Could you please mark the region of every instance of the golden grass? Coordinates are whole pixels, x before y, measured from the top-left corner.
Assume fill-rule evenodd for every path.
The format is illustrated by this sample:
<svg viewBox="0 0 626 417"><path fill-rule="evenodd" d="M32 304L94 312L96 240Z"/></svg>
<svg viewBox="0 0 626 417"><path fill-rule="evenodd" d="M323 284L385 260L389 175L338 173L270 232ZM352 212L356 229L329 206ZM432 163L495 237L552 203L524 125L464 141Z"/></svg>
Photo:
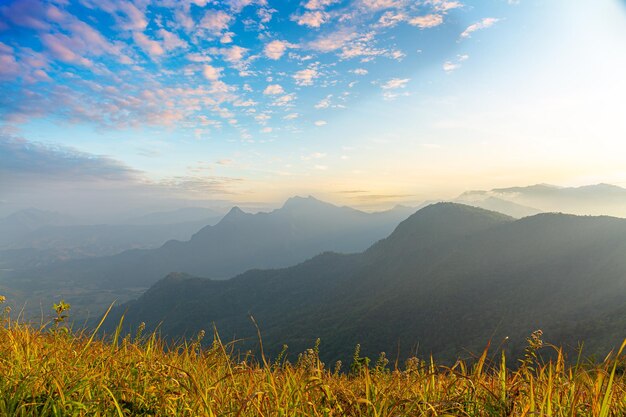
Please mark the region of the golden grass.
<svg viewBox="0 0 626 417"><path fill-rule="evenodd" d="M65 331L62 326L45 329L11 321L5 313L0 328L0 416L361 416L389 417L410 416L626 416L626 379L617 360L621 351L594 365L568 365L559 351L554 361L541 363L534 354L541 344L540 333L530 337L525 360L508 368L504 354L493 364L488 359L487 350L471 365L460 362L449 368L412 358L400 370L389 370L383 358L370 367L360 359L348 375L320 363L317 349L313 348L300 355L297 363L291 364L283 359L268 364L263 356L259 362L248 356L238 357L216 337L209 347L202 348L199 339L168 348L156 335L115 337L105 342L90 334Z"/></svg>

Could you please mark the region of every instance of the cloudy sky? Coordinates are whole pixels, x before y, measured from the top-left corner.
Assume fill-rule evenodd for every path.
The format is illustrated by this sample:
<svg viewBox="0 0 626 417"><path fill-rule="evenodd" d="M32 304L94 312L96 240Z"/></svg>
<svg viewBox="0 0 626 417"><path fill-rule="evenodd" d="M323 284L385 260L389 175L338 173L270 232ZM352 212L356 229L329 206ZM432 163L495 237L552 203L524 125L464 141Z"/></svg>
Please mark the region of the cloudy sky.
<svg viewBox="0 0 626 417"><path fill-rule="evenodd" d="M142 206L195 205L216 201L226 205L271 206L293 194L313 194L328 201L371 209L429 199L450 198L466 190L541 183L576 185L605 182L626 186L626 3L622 0L482 0L212 0L3 0L0 4L0 213L28 206L65 210L121 211Z"/></svg>

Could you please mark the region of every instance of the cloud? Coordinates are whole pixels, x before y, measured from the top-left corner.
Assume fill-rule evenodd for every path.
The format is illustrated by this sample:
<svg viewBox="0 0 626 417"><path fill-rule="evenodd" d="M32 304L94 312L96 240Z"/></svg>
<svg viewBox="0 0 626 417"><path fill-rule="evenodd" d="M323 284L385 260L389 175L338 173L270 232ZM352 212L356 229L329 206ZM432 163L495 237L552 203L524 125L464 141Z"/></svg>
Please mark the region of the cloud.
<svg viewBox="0 0 626 417"><path fill-rule="evenodd" d="M399 8L406 4L406 1L400 0L360 0L360 4L367 9L375 11L392 8Z"/></svg>
<svg viewBox="0 0 626 417"><path fill-rule="evenodd" d="M454 9L463 7L463 5L460 1L452 0L428 0L424 3L432 6L434 10L438 11L443 12Z"/></svg>
<svg viewBox="0 0 626 417"><path fill-rule="evenodd" d="M17 26L38 30L47 30L50 26L46 19L46 15L47 7L42 2L35 0L20 0L7 5L0 7L0 15L4 16L5 20Z"/></svg>
<svg viewBox="0 0 626 417"><path fill-rule="evenodd" d="M230 24L234 17L224 11L220 10L208 10L205 14L199 23L199 27L206 30L210 33L214 35L218 35L227 30Z"/></svg>
<svg viewBox="0 0 626 417"><path fill-rule="evenodd" d="M365 69L361 68L356 68L358 69L351 70L351 72L357 75L361 75L361 76L369 74L367 73L369 72Z"/></svg>
<svg viewBox="0 0 626 417"><path fill-rule="evenodd" d="M206 79L212 81L214 81L218 80L221 74L222 70L222 68L218 68L208 64L203 66L203 74Z"/></svg>
<svg viewBox="0 0 626 417"><path fill-rule="evenodd" d="M408 21L411 25L419 27L420 29L431 28L443 24L443 16L438 14L430 14L428 15L420 16L412 18Z"/></svg>
<svg viewBox="0 0 626 417"><path fill-rule="evenodd" d="M147 53L150 57L155 58L164 55L165 51L161 44L158 41L151 39L142 32L133 32L133 38L136 44Z"/></svg>
<svg viewBox="0 0 626 417"><path fill-rule="evenodd" d="M342 0L309 0L305 3L304 7L307 9L312 10L317 10L326 8L326 7L339 2Z"/></svg>
<svg viewBox="0 0 626 417"><path fill-rule="evenodd" d="M288 48L292 48L295 46L288 42L279 40L274 40L266 44L264 48L264 52L265 56L271 59L276 60L280 59L284 54Z"/></svg>
<svg viewBox="0 0 626 417"><path fill-rule="evenodd" d="M302 86L309 86L313 84L313 80L319 77L320 74L318 72L315 68L306 68L308 69L301 70L296 72L293 77L297 85Z"/></svg>
<svg viewBox="0 0 626 417"><path fill-rule="evenodd" d="M445 61L442 67L443 69L446 73L450 73L456 70L461 67L461 62L465 61L469 59L469 55L465 54L463 55L457 55L457 58L453 61Z"/></svg>
<svg viewBox="0 0 626 417"><path fill-rule="evenodd" d="M188 47L187 42L183 40L177 35L164 29L158 29L157 33L162 40L163 38L163 45L166 50L173 50L179 48L184 48Z"/></svg>
<svg viewBox="0 0 626 417"><path fill-rule="evenodd" d="M295 99L296 97L294 93L290 93L292 94L286 94L281 96L275 100L272 104L275 106L283 107L288 106L290 106Z"/></svg>
<svg viewBox="0 0 626 417"><path fill-rule="evenodd" d="M328 96L318 102L314 107L317 109L323 109L327 108L331 106L331 101L332 95L328 95Z"/></svg>
<svg viewBox="0 0 626 417"><path fill-rule="evenodd" d="M488 28L492 26L500 20L496 18L483 18L482 20L469 26L461 33L460 38L469 38L473 32L479 30Z"/></svg>
<svg viewBox="0 0 626 417"><path fill-rule="evenodd" d="M321 127L322 126L327 125L327 122L323 120L319 120L314 122L315 126Z"/></svg>
<svg viewBox="0 0 626 417"><path fill-rule="evenodd" d="M443 65L442 67L445 72L448 73L452 72L458 68L460 67L460 65L456 63L450 61L446 61Z"/></svg>
<svg viewBox="0 0 626 417"><path fill-rule="evenodd" d="M20 66L15 59L14 52L13 48L1 42L0 43L0 79L9 79L17 77L20 73Z"/></svg>
<svg viewBox="0 0 626 417"><path fill-rule="evenodd" d="M328 21L329 15L328 13L318 10L306 12L304 14L292 16L292 20L294 20L298 25L302 25L310 27L318 28L324 23Z"/></svg>
<svg viewBox="0 0 626 417"><path fill-rule="evenodd" d="M405 20L406 20L406 16L403 12L386 11L380 18L378 22L378 26L387 28L392 27Z"/></svg>
<svg viewBox="0 0 626 417"><path fill-rule="evenodd" d="M277 95L285 93L283 87L278 84L272 84L267 86L263 92L263 94L268 95Z"/></svg>
<svg viewBox="0 0 626 417"><path fill-rule="evenodd" d="M381 85L381 88L385 90L396 89L401 88L405 88L407 83L411 80L407 78L405 79L396 78L394 78Z"/></svg>
<svg viewBox="0 0 626 417"><path fill-rule="evenodd" d="M140 173L119 162L107 157L83 153L68 147L46 145L11 136L0 134L0 173L5 180L16 181L21 181L32 177L37 178L44 182L51 180L61 180L70 182L90 180L122 181L137 180Z"/></svg>
<svg viewBox="0 0 626 417"><path fill-rule="evenodd" d="M341 48L349 41L353 39L357 36L357 33L352 31L346 30L341 30L328 34L323 35L308 44L308 48L321 52L329 52L334 51Z"/></svg>

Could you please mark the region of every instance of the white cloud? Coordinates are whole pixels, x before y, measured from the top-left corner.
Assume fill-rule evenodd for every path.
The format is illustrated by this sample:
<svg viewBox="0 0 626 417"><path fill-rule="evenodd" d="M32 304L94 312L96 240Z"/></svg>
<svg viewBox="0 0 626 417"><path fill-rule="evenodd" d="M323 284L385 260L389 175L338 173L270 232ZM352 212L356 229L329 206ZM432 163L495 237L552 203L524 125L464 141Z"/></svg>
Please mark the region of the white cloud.
<svg viewBox="0 0 626 417"><path fill-rule="evenodd" d="M299 114L297 113L291 113L283 117L284 120L293 120L298 118L299 116Z"/></svg>
<svg viewBox="0 0 626 417"><path fill-rule="evenodd" d="M463 5L460 1L452 0L428 0L424 3L431 5L436 11L440 11L444 12L450 10L463 7Z"/></svg>
<svg viewBox="0 0 626 417"><path fill-rule="evenodd" d="M278 84L272 84L267 86L263 92L263 94L268 95L277 95L285 93L283 87Z"/></svg>
<svg viewBox="0 0 626 417"><path fill-rule="evenodd" d="M381 27L391 27L395 26L406 19L406 15L401 12L387 11L379 18L378 25Z"/></svg>
<svg viewBox="0 0 626 417"><path fill-rule="evenodd" d="M238 46L233 46L229 48L220 48L220 52L224 58L225 61L232 63L236 63L242 61L247 50L248 49Z"/></svg>
<svg viewBox="0 0 626 417"><path fill-rule="evenodd" d="M274 107L275 106L279 106L281 107L288 106L292 103L291 102L295 100L295 94L291 93L293 94L286 94L280 97L273 102Z"/></svg>
<svg viewBox="0 0 626 417"><path fill-rule="evenodd" d="M218 80L221 74L222 70L222 68L218 68L208 64L203 66L203 74L206 79L212 81L214 81Z"/></svg>
<svg viewBox="0 0 626 417"><path fill-rule="evenodd" d="M256 114L255 119L259 124L264 125L268 122L267 121L271 119L271 117L270 115L265 113L262 113L257 115Z"/></svg>
<svg viewBox="0 0 626 417"><path fill-rule="evenodd" d="M439 25L443 23L443 16L438 14L430 14L428 15L420 16L409 19L409 24L419 27L420 29L431 28Z"/></svg>
<svg viewBox="0 0 626 417"><path fill-rule="evenodd" d="M357 75L367 75L368 73L369 72L365 69L361 68L358 68L351 71L351 72Z"/></svg>
<svg viewBox="0 0 626 417"><path fill-rule="evenodd" d="M271 59L276 60L280 59L284 54L288 48L292 48L295 46L286 41L274 40L266 44L264 48L264 52L265 56Z"/></svg>
<svg viewBox="0 0 626 417"><path fill-rule="evenodd" d="M452 72L460 67L460 64L449 61L446 61L443 65L443 69L446 73L450 73Z"/></svg>
<svg viewBox="0 0 626 417"><path fill-rule="evenodd" d="M469 38L473 32L479 30L488 28L494 25L494 24L500 20L496 18L483 18L482 20L469 26L461 33L460 38Z"/></svg>
<svg viewBox="0 0 626 417"><path fill-rule="evenodd" d="M327 108L331 106L331 101L332 95L328 95L328 96L318 102L314 107L317 109L323 109Z"/></svg>
<svg viewBox="0 0 626 417"><path fill-rule="evenodd" d="M407 83L411 80L407 78L407 79L394 78L381 85L381 89L388 90L401 88L405 88Z"/></svg>
<svg viewBox="0 0 626 417"><path fill-rule="evenodd" d="M161 29L156 32L163 40L163 45L166 50L173 50L177 48L185 48L188 46L187 42L183 40L175 34L164 29Z"/></svg>
<svg viewBox="0 0 626 417"><path fill-rule="evenodd" d="M315 126L323 126L327 124L327 122L323 120L319 120L314 122Z"/></svg>
<svg viewBox="0 0 626 417"><path fill-rule="evenodd" d="M375 11L380 10L391 8L398 8L404 5L405 1L401 0L361 0L360 2L362 6L363 6L367 9Z"/></svg>
<svg viewBox="0 0 626 417"><path fill-rule="evenodd" d="M271 127L265 127L260 131L263 133L271 133L273 130L273 128Z"/></svg>
<svg viewBox="0 0 626 417"><path fill-rule="evenodd" d="M324 8L335 3L337 3L341 0L308 0L305 4L304 6L306 9L313 10L323 9Z"/></svg>
<svg viewBox="0 0 626 417"><path fill-rule="evenodd" d="M307 45L312 49L321 52L330 52L341 48L348 42L356 37L358 33L354 32L345 30L341 30L330 34L319 37Z"/></svg>
<svg viewBox="0 0 626 417"><path fill-rule="evenodd" d="M292 18L298 25L318 28L329 19L329 14L322 11L317 10L315 11L310 11L300 15L293 16Z"/></svg>
<svg viewBox="0 0 626 417"><path fill-rule="evenodd" d="M147 37L144 33L140 32L133 32L133 38L136 44L142 49L149 55L154 58L164 54L165 50L158 41L153 40Z"/></svg>
<svg viewBox="0 0 626 417"><path fill-rule="evenodd" d="M190 53L185 56L189 61L194 62L211 62L212 58L206 55L205 55L198 53Z"/></svg>
<svg viewBox="0 0 626 417"><path fill-rule="evenodd" d="M208 30L211 34L218 35L223 31L227 30L233 17L229 14L221 10L208 10L200 22L199 26L204 29Z"/></svg>
<svg viewBox="0 0 626 417"><path fill-rule="evenodd" d="M309 86L313 84L313 80L319 77L320 74L318 72L315 68L306 68L308 69L301 70L295 73L293 76L297 85L302 86Z"/></svg>
<svg viewBox="0 0 626 417"><path fill-rule="evenodd" d="M461 62L465 61L469 59L469 55L465 54L463 55L457 55L457 58L453 61L446 61L443 65L443 69L446 73L450 73L461 67Z"/></svg>

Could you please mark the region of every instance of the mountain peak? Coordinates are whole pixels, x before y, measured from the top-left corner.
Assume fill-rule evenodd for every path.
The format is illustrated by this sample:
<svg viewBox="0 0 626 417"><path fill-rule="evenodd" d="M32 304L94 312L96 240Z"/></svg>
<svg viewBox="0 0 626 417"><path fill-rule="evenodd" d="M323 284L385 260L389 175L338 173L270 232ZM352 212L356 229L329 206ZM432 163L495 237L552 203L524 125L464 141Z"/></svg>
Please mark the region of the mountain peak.
<svg viewBox="0 0 626 417"><path fill-rule="evenodd" d="M397 227L388 240L393 241L401 241L414 240L418 236L432 240L467 234L504 222L513 221L514 219L503 214L463 204L448 202L442 202L429 205L417 211Z"/></svg>
<svg viewBox="0 0 626 417"><path fill-rule="evenodd" d="M296 208L316 207L325 206L330 206L331 204L322 201L310 195L306 197L299 196L295 196L288 199L286 201L282 207L283 209Z"/></svg>
<svg viewBox="0 0 626 417"><path fill-rule="evenodd" d="M247 213L242 210L237 206L233 206L229 211L224 217L222 220L235 219L247 215Z"/></svg>

